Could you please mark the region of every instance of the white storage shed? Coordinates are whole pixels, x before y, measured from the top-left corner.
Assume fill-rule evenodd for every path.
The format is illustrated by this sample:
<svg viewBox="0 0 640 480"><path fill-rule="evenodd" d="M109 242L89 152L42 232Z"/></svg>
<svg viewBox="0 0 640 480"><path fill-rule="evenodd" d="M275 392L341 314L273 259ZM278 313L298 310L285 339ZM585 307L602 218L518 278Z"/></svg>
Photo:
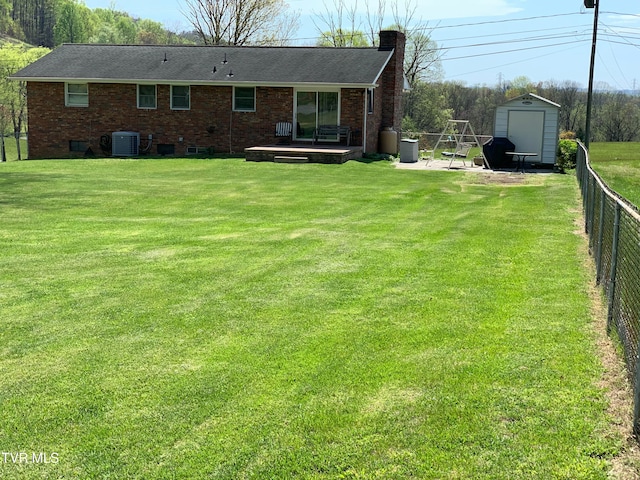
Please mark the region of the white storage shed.
<svg viewBox="0 0 640 480"><path fill-rule="evenodd" d="M497 107L495 119L494 137L507 137L515 146L515 150L519 152L527 152L536 153L538 157L528 157L526 162L552 165L555 164L559 137L559 119L560 105L533 93L528 93L512 99L501 106Z"/></svg>

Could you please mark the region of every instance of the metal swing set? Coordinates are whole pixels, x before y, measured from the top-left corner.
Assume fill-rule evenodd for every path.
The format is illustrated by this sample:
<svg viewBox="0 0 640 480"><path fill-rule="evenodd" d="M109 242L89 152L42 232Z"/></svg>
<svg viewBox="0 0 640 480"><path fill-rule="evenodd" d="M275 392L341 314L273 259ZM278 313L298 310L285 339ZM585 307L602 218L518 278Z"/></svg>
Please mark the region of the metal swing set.
<svg viewBox="0 0 640 480"><path fill-rule="evenodd" d="M442 151L441 155L450 159L448 167L449 170L454 160L461 159L466 168L465 158L466 159L470 150L474 145L481 146L469 120L448 120L447 123L434 147L428 160L427 165L433 160L437 149L440 144L446 142L450 144L455 142L455 148L451 151Z"/></svg>

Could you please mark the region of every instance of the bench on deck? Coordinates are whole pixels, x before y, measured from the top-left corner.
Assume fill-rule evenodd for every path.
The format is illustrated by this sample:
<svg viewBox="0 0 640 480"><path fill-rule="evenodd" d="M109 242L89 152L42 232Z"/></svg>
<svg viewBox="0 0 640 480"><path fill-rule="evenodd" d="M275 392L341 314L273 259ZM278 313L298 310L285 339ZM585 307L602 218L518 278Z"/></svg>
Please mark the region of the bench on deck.
<svg viewBox="0 0 640 480"><path fill-rule="evenodd" d="M313 137L313 143L315 143L319 140L336 140L341 141L343 138L347 146L350 146L351 140L351 131L350 127L346 126L336 125L320 125L315 129Z"/></svg>

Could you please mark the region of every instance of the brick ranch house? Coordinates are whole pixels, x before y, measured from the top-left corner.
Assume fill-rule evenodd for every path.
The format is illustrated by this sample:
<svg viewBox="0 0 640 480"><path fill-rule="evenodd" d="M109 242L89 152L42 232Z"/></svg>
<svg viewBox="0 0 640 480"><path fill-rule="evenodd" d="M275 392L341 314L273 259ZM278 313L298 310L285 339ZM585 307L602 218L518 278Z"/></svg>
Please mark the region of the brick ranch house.
<svg viewBox="0 0 640 480"><path fill-rule="evenodd" d="M381 130L390 128L399 132L402 119L401 97L405 85L403 71L405 36L398 31L381 31L379 48L180 46L144 46L65 44L13 75L12 79L28 82L29 158L64 158L84 155L89 148L99 156L105 149L105 136L111 141L112 132L136 132L140 134L140 149L152 137L149 153L184 155L204 148L223 153L243 152L247 147L274 143L276 123L289 121L293 127L291 141L297 144L311 144L317 125L347 125L352 133L351 145L359 146L363 152L377 152ZM333 143L343 143L344 139L334 138Z"/></svg>

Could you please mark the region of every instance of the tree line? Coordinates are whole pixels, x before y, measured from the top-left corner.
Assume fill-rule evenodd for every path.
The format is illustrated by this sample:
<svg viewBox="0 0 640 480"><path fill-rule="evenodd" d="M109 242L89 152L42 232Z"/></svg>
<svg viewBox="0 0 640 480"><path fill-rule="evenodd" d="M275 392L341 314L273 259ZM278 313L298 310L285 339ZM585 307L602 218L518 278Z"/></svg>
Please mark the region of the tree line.
<svg viewBox="0 0 640 480"><path fill-rule="evenodd" d="M64 43L151 44L194 43L195 39L189 31L179 34L166 29L161 23L146 19L134 18L127 13L110 8L106 9L102 8L90 9L80 0L0 0L0 34L22 41L31 45L51 48Z"/></svg>
<svg viewBox="0 0 640 480"><path fill-rule="evenodd" d="M494 117L496 107L522 94L533 93L552 101L561 105L559 123L561 132L572 132L579 138L583 139L586 120L587 91L574 81L549 81L537 83L532 82L526 77L518 77L509 82L492 86L468 86L459 82L415 82L405 96L403 130L409 132L441 132L449 119L469 120L477 134L493 135ZM602 88L594 90L590 141L619 142L640 141L640 97L633 93L616 91L602 85Z"/></svg>

